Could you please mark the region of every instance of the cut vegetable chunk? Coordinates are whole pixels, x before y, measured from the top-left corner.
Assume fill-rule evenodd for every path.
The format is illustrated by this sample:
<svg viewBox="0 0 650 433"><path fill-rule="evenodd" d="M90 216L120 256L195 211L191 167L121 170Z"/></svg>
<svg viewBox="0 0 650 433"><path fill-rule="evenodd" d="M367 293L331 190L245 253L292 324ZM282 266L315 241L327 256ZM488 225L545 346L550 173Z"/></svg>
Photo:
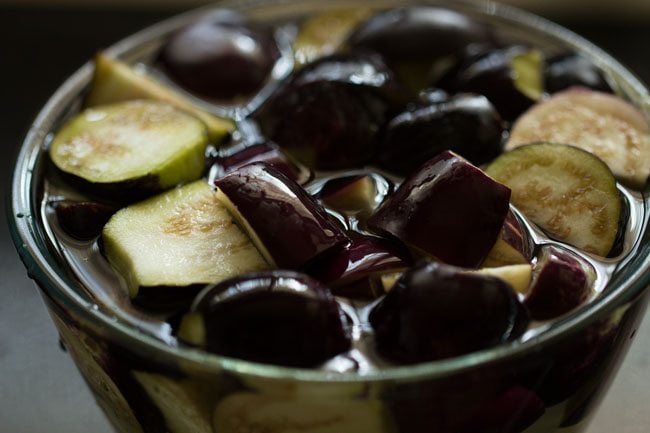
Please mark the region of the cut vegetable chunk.
<svg viewBox="0 0 650 433"><path fill-rule="evenodd" d="M563 241L589 252L605 257L613 246L617 233L621 209L621 203L614 176L605 164L595 156L578 148L561 144L539 143L520 147L497 158L486 170L489 175L512 189L512 203L553 238Z"/></svg>
<svg viewBox="0 0 650 433"><path fill-rule="evenodd" d="M98 195L120 196L132 193L139 196L166 189L179 183L195 180L201 176L204 169L204 154L207 143L206 129L201 121L169 104L150 101L138 100L87 109L68 122L55 137L48 153L56 167Z"/></svg>
<svg viewBox="0 0 650 433"><path fill-rule="evenodd" d="M115 214L104 228L102 235L105 253L109 261L126 279L131 297L135 297L144 289L152 287L177 288L180 297L187 287L196 284L216 283L238 274L269 268L266 263L245 234L233 223L228 212L205 181L198 181L123 209Z"/></svg>
<svg viewBox="0 0 650 433"><path fill-rule="evenodd" d="M88 107L138 99L151 99L166 102L191 113L203 121L207 126L210 139L215 142L219 142L225 136L234 129L234 124L230 121L213 115L201 110L179 94L160 84L150 76L143 73L116 59L111 58L100 52L95 59L95 69L91 88L85 102Z"/></svg>
<svg viewBox="0 0 650 433"><path fill-rule="evenodd" d="M536 142L552 142L570 144L592 153L602 159L620 181L635 188L642 188L650 174L650 128L642 112L619 97L583 88L573 88L557 94L548 100L536 105L524 114L514 125L506 149L511 150L521 145Z"/></svg>

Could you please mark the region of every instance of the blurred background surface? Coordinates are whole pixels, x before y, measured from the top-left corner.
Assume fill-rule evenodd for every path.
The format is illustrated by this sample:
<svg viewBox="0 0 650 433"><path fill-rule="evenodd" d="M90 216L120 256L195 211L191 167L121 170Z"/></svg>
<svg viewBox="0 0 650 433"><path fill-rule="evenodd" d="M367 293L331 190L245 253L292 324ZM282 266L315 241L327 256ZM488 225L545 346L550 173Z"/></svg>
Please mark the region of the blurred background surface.
<svg viewBox="0 0 650 433"><path fill-rule="evenodd" d="M101 49L139 29L183 10L206 3L198 0L0 0L0 152L0 191L6 192L14 153L35 115L64 79ZM0 222L0 431L15 433L109 433L110 429L68 357L59 347L57 337L36 289L27 277L10 241L2 208ZM509 2L547 17L577 32L606 50L636 73L646 83L650 83L650 0L510 0ZM650 429L650 386L650 319L646 319L636 336L636 341L610 391L591 425L589 433L647 433Z"/></svg>

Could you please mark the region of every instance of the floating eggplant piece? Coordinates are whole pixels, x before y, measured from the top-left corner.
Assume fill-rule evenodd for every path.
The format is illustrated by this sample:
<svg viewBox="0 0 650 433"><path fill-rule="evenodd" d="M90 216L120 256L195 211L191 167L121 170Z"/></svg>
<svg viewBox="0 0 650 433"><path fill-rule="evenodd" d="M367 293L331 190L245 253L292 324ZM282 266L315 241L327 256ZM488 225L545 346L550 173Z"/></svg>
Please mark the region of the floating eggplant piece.
<svg viewBox="0 0 650 433"><path fill-rule="evenodd" d="M310 396L304 397L290 397L242 392L227 397L218 404L213 415L215 433L232 433L264 431L272 432L329 433L389 433L394 431L388 410L377 400L354 399L329 396L319 397Z"/></svg>
<svg viewBox="0 0 650 433"><path fill-rule="evenodd" d="M342 246L348 242L348 238L340 227L332 222L324 209L296 183L290 180L276 169L264 163L253 163L245 166L221 178L215 180L219 199L227 206L233 216L248 233L259 250L268 262L281 268L298 269L319 255Z"/></svg>
<svg viewBox="0 0 650 433"><path fill-rule="evenodd" d="M459 433L475 433L479 431L483 433L522 433L545 413L545 403L536 393L520 386L512 386L494 399L484 404L474 413L468 416L467 424L460 428Z"/></svg>
<svg viewBox="0 0 650 433"><path fill-rule="evenodd" d="M276 143L283 149L310 168L335 169L355 167L370 161L374 153L374 145L377 134L387 117L392 105L401 104L403 93L399 91L390 71L378 58L367 56L334 56L321 59L299 70L272 95L255 115L265 136ZM391 97L396 101L390 102Z"/></svg>
<svg viewBox="0 0 650 433"><path fill-rule="evenodd" d="M404 270L412 265L412 259L408 250L403 246L388 240L371 236L356 234L350 236L351 242L341 250L335 253L329 254L314 262L304 271L323 283L340 287L374 275ZM342 292L336 291L336 295L345 295L345 287Z"/></svg>
<svg viewBox="0 0 650 433"><path fill-rule="evenodd" d="M485 260L482 264L482 267L498 267L519 264L526 264L530 263L533 257L533 242L527 230L516 215L510 210L506 217L500 234Z"/></svg>
<svg viewBox="0 0 650 433"><path fill-rule="evenodd" d="M49 149L49 156L56 167L81 189L95 195L120 200L144 197L169 188L179 183L192 181L200 178L204 170L204 154L208 139L205 126L200 120L169 104L152 101L139 100L119 103L86 109L64 125L56 134Z"/></svg>
<svg viewBox="0 0 650 433"><path fill-rule="evenodd" d="M167 429L172 433L212 433L210 409L208 407L208 402L203 401L201 393L193 384L186 381L175 380L158 374L141 371L133 371L132 375L143 388L149 397L156 405L163 415Z"/></svg>
<svg viewBox="0 0 650 433"><path fill-rule="evenodd" d="M501 153L503 140L504 126L500 116L485 96L464 94L456 96L446 102L434 103L414 110L401 113L388 122L383 139L378 147L378 159L381 165L392 172L404 175L412 172L428 160L444 150L452 150L477 165L483 164L493 159Z"/></svg>
<svg viewBox="0 0 650 433"><path fill-rule="evenodd" d="M549 246L543 249L536 264L532 283L528 294L524 302L528 308L533 319L544 320L555 318L572 310L583 304L592 295L592 285L594 278L594 269L584 261L565 251Z"/></svg>
<svg viewBox="0 0 650 433"><path fill-rule="evenodd" d="M544 83L546 92L551 93L555 93L576 86L582 86L593 90L612 93L611 88L603 75L602 71L589 60L579 54L571 53L565 53L548 59L544 71Z"/></svg>
<svg viewBox="0 0 650 433"><path fill-rule="evenodd" d="M273 167L284 174L285 176L301 185L307 183L312 177L312 173L310 169L302 165L282 152L276 144L268 141L264 141L249 145L240 150L230 154L226 154L227 149L219 155L215 157L212 167L212 174L216 177L222 177L250 163L257 162L263 162Z"/></svg>
<svg viewBox="0 0 650 433"><path fill-rule="evenodd" d="M449 90L456 92L462 92L477 93L486 96L505 120L512 121L536 102L541 99L543 92L543 84L542 69L543 59L540 51L520 46L509 47L485 52L458 72Z"/></svg>
<svg viewBox="0 0 650 433"><path fill-rule="evenodd" d="M206 289L196 298L190 311L183 319L179 332L179 339L197 345L212 353L257 362L296 367L313 367L349 349L351 345L349 325L345 316L327 287L306 275L290 271L271 271L259 273L251 273L236 277Z"/></svg>
<svg viewBox="0 0 650 433"><path fill-rule="evenodd" d="M105 254L108 260L127 282L130 297L148 304L157 304L163 300L157 299L154 288L158 288L165 302L175 299L182 303L196 294L197 285L215 283L238 274L269 268L267 264L248 238L233 222L224 205L217 199L216 194L204 180L199 181L170 191L140 203L129 206L116 213L104 228L102 238Z"/></svg>
<svg viewBox="0 0 650 433"><path fill-rule="evenodd" d="M368 17L371 13L370 9L363 7L353 7L342 9L337 9L316 14L309 17L301 23L296 37L293 44L295 62L299 65L305 65L325 56L334 54L359 22Z"/></svg>
<svg viewBox="0 0 650 433"><path fill-rule="evenodd" d="M510 190L494 180L453 152L446 151L427 162L416 172L404 181L391 197L368 220L368 227L377 232L391 235L410 245L447 263L465 267L479 267L496 241L509 209Z"/></svg>
<svg viewBox="0 0 650 433"><path fill-rule="evenodd" d="M209 14L173 34L163 45L157 60L162 70L175 82L188 91L206 99L222 101L229 101L249 97L257 92L267 82L273 68L280 56L280 52L274 38L272 29L230 18L224 18L223 14Z"/></svg>
<svg viewBox="0 0 650 433"><path fill-rule="evenodd" d="M642 189L650 174L650 125L641 111L621 98L610 94L593 91L583 88L574 88L556 94L549 99L536 105L524 114L514 125L506 149L511 150L521 145L537 142L549 142L570 144L590 152L602 159L610 168L618 180L636 189Z"/></svg>
<svg viewBox="0 0 650 433"><path fill-rule="evenodd" d="M516 294L509 285L497 278L434 262L422 262L404 273L387 294L371 311L369 319L375 333L375 344L379 353L394 362L410 364L457 356L484 349L515 339L525 330L528 319L527 311L519 302Z"/></svg>
<svg viewBox="0 0 650 433"><path fill-rule="evenodd" d="M561 144L539 143L519 147L512 151L504 154L491 163L485 172L512 189L512 203L529 218L538 225L552 237L597 255L607 256L613 245L617 235L621 210L621 202L615 179L608 167L598 157L578 148Z"/></svg>
<svg viewBox="0 0 650 433"><path fill-rule="evenodd" d="M93 239L100 235L104 226L112 216L118 209L114 206L96 202L65 200L61 200L53 203L52 205L57 216L58 223L66 234L76 239L84 241Z"/></svg>
<svg viewBox="0 0 650 433"><path fill-rule="evenodd" d="M234 128L234 124L229 120L223 119L201 110L196 107L184 97L164 86L151 77L139 71L116 59L111 58L100 52L95 59L95 68L90 90L85 102L90 107L139 99L151 99L169 103L192 114L205 123L210 140L214 143L218 143Z"/></svg>
<svg viewBox="0 0 650 433"><path fill-rule="evenodd" d="M416 91L423 88L435 63L458 55L466 46L477 43L494 45L495 37L490 27L456 11L437 7L423 6L388 10L377 13L358 27L349 38L346 45L356 51L371 51L379 53L393 69L397 70L400 78Z"/></svg>

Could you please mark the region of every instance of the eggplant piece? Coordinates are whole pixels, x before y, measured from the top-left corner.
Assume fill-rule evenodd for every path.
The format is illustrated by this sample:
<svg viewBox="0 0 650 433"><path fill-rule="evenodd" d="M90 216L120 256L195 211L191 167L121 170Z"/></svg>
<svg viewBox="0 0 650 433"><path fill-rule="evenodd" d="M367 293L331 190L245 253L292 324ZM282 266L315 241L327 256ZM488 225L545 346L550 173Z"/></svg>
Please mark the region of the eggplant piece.
<svg viewBox="0 0 650 433"><path fill-rule="evenodd" d="M498 237L509 209L510 190L490 177L455 153L446 151L426 162L422 167L405 180L395 192L368 220L368 227L375 232L390 235L425 253L452 265L477 268L484 260Z"/></svg>
<svg viewBox="0 0 650 433"><path fill-rule="evenodd" d="M205 99L217 101L234 101L252 96L261 89L268 80L275 65L280 56L280 51L275 40L272 29L219 14L207 14L200 19L174 33L162 47L157 60L162 70L175 82L184 89Z"/></svg>
<svg viewBox="0 0 650 433"><path fill-rule="evenodd" d="M219 198L249 235L266 260L280 268L291 269L298 269L320 255L343 246L349 240L342 229L332 221L326 212L305 190L268 164L262 163L253 163L240 168L221 178L215 180Z"/></svg>
<svg viewBox="0 0 650 433"><path fill-rule="evenodd" d="M350 329L344 314L329 289L309 276L295 272L278 270L265 272L244 274L207 288L196 298L189 313L184 316L179 331L179 338L183 341L203 348L209 352L256 362L295 367L314 367L341 353L348 351L351 345Z"/></svg>
<svg viewBox="0 0 650 433"><path fill-rule="evenodd" d="M578 148L561 144L539 143L519 147L512 151L502 155L489 165L486 170L489 175L512 189L512 203L553 238L566 242L585 251L605 257L611 250L617 236L621 211L621 203L614 176L605 163L592 154Z"/></svg>
<svg viewBox="0 0 650 433"><path fill-rule="evenodd" d="M544 248L537 261L531 286L524 302L528 308L533 319L540 320L546 320L558 317L576 308L586 302L593 293L592 284L595 278L595 272L591 266L568 252L552 246Z"/></svg>
<svg viewBox="0 0 650 433"><path fill-rule="evenodd" d="M506 150L511 150L522 145L537 142L548 142L569 144L578 147L595 155L605 162L619 181L636 189L642 189L650 175L650 125L641 111L620 97L583 88L572 88L554 95L549 99L534 106L520 117L514 125L509 140L506 144Z"/></svg>
<svg viewBox="0 0 650 433"><path fill-rule="evenodd" d="M533 242L527 230L516 215L510 210L507 215L500 234L481 267L497 267L520 264L529 264L533 257Z"/></svg>
<svg viewBox="0 0 650 433"><path fill-rule="evenodd" d="M102 233L104 252L109 262L124 278L131 298L151 298L149 302L143 299L144 303L156 304L155 288L164 288L163 296L184 300L195 295L197 285L215 283L236 275L251 271L267 269L267 264L248 238L233 222L225 206L217 199L217 195L203 179L125 208L116 213L106 225Z"/></svg>
<svg viewBox="0 0 650 433"><path fill-rule="evenodd" d="M201 121L169 104L152 101L136 100L86 109L68 122L57 132L49 149L49 157L58 170L82 189L96 195L115 199L138 198L162 191L178 184L198 179L204 171L204 156L208 138L205 126Z"/></svg>
<svg viewBox="0 0 650 433"><path fill-rule="evenodd" d="M104 226L115 212L118 210L115 206L94 202L67 200L59 200L52 204L57 216L58 223L66 234L78 240L86 241L91 240L99 236Z"/></svg>
<svg viewBox="0 0 650 433"><path fill-rule="evenodd" d="M119 60L111 58L100 51L95 58L95 69L89 93L86 98L85 103L87 107L109 104L139 99L150 99L169 103L192 114L205 123L210 140L215 144L219 143L235 128L232 121L215 116L196 107L184 97L158 82L152 77L136 69Z"/></svg>
<svg viewBox="0 0 650 433"><path fill-rule="evenodd" d="M287 397L242 392L228 396L217 404L213 415L214 431L221 433L233 433L261 431L275 432L326 433L391 433L396 431L388 411L380 401L373 400L325 397Z"/></svg>
<svg viewBox="0 0 650 433"><path fill-rule="evenodd" d="M172 379L159 374L142 371L134 371L131 373L160 411L165 420L166 426L170 433L212 433L210 408L209 403L195 386L191 382Z"/></svg>
<svg viewBox="0 0 650 433"><path fill-rule="evenodd" d="M517 295L509 285L498 278L435 262L422 262L403 274L387 294L371 311L369 320L375 332L375 344L379 353L394 362L410 364L452 357L491 347L515 339L525 331L528 321L528 313L518 300Z"/></svg>

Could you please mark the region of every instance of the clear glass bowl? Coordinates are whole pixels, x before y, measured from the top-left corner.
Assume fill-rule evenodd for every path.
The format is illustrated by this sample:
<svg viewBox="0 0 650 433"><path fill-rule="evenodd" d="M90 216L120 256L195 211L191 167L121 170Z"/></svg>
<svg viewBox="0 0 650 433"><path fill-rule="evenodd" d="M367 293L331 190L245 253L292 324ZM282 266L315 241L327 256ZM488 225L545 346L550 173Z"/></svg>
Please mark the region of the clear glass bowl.
<svg viewBox="0 0 650 433"><path fill-rule="evenodd" d="M631 237L609 283L596 300L562 318L536 337L451 359L404 367L392 367L364 374L340 373L278 367L225 358L191 349L171 346L119 320L87 293L49 231L42 206L46 165L45 149L53 131L79 109L94 68L90 62L70 77L53 95L34 122L18 155L8 205L12 236L30 277L39 285L62 339L105 413L118 432L230 433L241 432L371 433L386 432L415 433L547 432L582 431L622 358L648 302L650 247L647 200L642 193L626 193L627 200L634 203L630 224ZM567 30L535 16L490 2L461 2L448 0L418 3L444 6L464 12L493 25L503 38L527 42L550 53L572 50L583 54L604 70L613 87L650 117L649 93L633 75L601 50ZM257 20L283 21L336 7L368 4L362 1L329 2L292 0L227 2L218 5L243 12ZM206 8L175 17L129 37L108 49L108 53L130 63L146 62L168 34L206 12ZM391 7L413 4L404 0L373 2L373 6Z"/></svg>

